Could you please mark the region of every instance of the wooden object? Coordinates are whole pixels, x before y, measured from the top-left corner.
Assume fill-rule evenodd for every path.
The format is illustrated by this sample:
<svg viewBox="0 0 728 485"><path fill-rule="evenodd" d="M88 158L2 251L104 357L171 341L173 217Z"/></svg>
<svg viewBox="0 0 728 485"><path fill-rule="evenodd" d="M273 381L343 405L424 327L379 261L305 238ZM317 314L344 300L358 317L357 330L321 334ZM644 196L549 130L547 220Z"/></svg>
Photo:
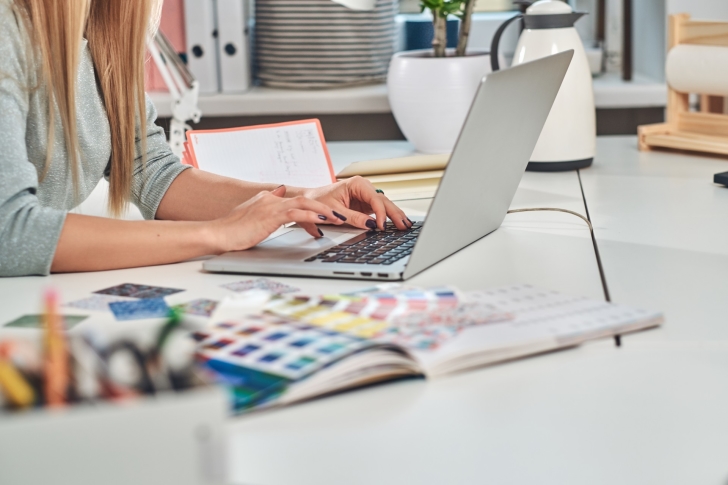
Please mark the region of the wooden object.
<svg viewBox="0 0 728 485"><path fill-rule="evenodd" d="M668 86L668 103L665 123L639 126L638 131L640 150L649 150L657 147L705 152L728 156L728 114L724 114L725 102L723 97L697 93L700 97L700 111L690 111L689 93L679 92ZM668 50L680 44L719 46L728 46L728 22L700 21L691 20L689 14L676 14L669 17Z"/></svg>

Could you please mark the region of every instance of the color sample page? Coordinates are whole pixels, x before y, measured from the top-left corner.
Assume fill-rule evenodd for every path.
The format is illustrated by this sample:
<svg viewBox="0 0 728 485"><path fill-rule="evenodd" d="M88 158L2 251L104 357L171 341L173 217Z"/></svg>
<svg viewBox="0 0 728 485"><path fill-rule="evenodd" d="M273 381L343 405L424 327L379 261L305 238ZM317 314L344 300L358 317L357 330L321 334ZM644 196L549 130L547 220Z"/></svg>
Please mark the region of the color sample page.
<svg viewBox="0 0 728 485"><path fill-rule="evenodd" d="M329 184L335 181L333 169L318 119L306 121L221 130L205 130L188 132L190 154L200 169L221 175L253 182L283 184L301 187L316 187Z"/></svg>

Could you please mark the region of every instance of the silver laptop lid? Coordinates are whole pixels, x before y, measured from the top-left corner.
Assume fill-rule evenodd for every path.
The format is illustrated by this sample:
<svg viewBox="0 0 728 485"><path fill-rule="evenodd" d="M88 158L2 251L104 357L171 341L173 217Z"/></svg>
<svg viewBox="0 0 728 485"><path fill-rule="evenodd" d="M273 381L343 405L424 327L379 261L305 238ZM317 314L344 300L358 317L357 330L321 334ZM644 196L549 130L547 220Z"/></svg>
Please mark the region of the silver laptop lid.
<svg viewBox="0 0 728 485"><path fill-rule="evenodd" d="M409 278L497 229L504 219L539 137L573 56L573 49L558 54L490 74L481 82L412 254L402 277Z"/></svg>

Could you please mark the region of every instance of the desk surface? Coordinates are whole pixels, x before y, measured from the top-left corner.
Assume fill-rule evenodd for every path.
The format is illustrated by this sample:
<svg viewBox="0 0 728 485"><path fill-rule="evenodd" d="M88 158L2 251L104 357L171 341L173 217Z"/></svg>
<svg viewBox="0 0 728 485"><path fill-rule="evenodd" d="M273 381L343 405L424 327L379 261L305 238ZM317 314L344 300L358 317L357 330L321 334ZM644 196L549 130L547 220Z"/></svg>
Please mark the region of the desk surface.
<svg viewBox="0 0 728 485"><path fill-rule="evenodd" d="M432 381L410 380L365 389L277 411L236 418L231 423L231 472L235 484L336 483L532 483L724 483L728 475L728 426L723 416L728 404L728 327L718 305L728 300L728 237L724 214L728 214L728 191L711 185L713 172L725 171L726 161L661 153L639 154L634 137L600 138L596 164L581 175L614 300L666 311L665 328L628 336L619 350L607 339L579 347ZM451 284L470 290L520 281L600 299L602 291L588 232L580 219L565 214L533 213L509 215L499 230L412 279L413 285ZM126 281L186 288L186 292L171 296L170 303L201 297L221 298L228 292L218 285L247 277L202 273L199 260L174 265L86 274L0 279L0 324L38 309L41 289L51 284L61 288L65 302L82 297L94 290ZM526 173L511 207L555 206L585 212L577 173L547 174ZM335 164L404 153L410 148L401 142L330 144ZM359 288L364 282L297 278L280 278L310 294ZM115 322L111 316L97 313L76 328L93 327L111 331L135 331L151 322ZM401 204L412 213L424 213L428 201L409 201Z"/></svg>
<svg viewBox="0 0 728 485"><path fill-rule="evenodd" d="M725 160L665 153L638 153L634 137L599 138L596 166L581 173L613 300L666 311L667 321L663 328L626 337L620 350L603 340L574 349L496 366L435 381L409 381L367 389L278 411L237 419L233 425L233 476L237 483L341 483L344 476L347 483L724 483L728 476L725 410L728 403L728 330L723 309L728 298L728 218L728 190L711 185L712 173L725 170ZM521 221L513 214L494 236L534 241L543 246L539 260L552 258L576 247L583 233L555 235L556 228L573 220L548 221L550 231L541 231L539 220ZM514 205L565 204L571 174L539 178L527 173ZM521 261L529 251L511 244L498 245L489 236L472 249L484 258L497 249L503 258ZM457 255L430 272L450 275L456 285L471 278L461 272ZM537 278L539 271L517 273L517 264L495 277L483 263L485 285L513 276ZM565 279L548 283L565 285L579 273L566 257L551 269ZM585 254L572 260L576 265L589 261ZM529 190L543 197L523 200ZM559 237L554 245L545 245L551 237ZM586 273L578 281L590 281Z"/></svg>
<svg viewBox="0 0 728 485"><path fill-rule="evenodd" d="M635 137L599 138L595 166L581 173L588 206L595 228L610 290L615 301L661 309L666 314L667 324L657 331L636 335L635 340L703 340L728 339L728 319L725 314L728 297L728 188L712 184L713 174L728 170L728 161L719 158L663 152L637 152Z"/></svg>

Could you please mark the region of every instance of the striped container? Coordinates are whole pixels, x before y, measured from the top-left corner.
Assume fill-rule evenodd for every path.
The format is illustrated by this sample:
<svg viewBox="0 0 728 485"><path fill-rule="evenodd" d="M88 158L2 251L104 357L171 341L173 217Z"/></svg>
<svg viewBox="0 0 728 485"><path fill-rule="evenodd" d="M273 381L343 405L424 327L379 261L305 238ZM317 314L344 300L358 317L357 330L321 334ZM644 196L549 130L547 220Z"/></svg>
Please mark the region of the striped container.
<svg viewBox="0 0 728 485"><path fill-rule="evenodd" d="M385 81L388 67L393 51L395 32L394 18L398 8L397 0L378 0L375 9L368 11L352 10L330 0L256 0L256 20L255 33L256 69L257 77L263 85L290 88L321 88L338 87Z"/></svg>

